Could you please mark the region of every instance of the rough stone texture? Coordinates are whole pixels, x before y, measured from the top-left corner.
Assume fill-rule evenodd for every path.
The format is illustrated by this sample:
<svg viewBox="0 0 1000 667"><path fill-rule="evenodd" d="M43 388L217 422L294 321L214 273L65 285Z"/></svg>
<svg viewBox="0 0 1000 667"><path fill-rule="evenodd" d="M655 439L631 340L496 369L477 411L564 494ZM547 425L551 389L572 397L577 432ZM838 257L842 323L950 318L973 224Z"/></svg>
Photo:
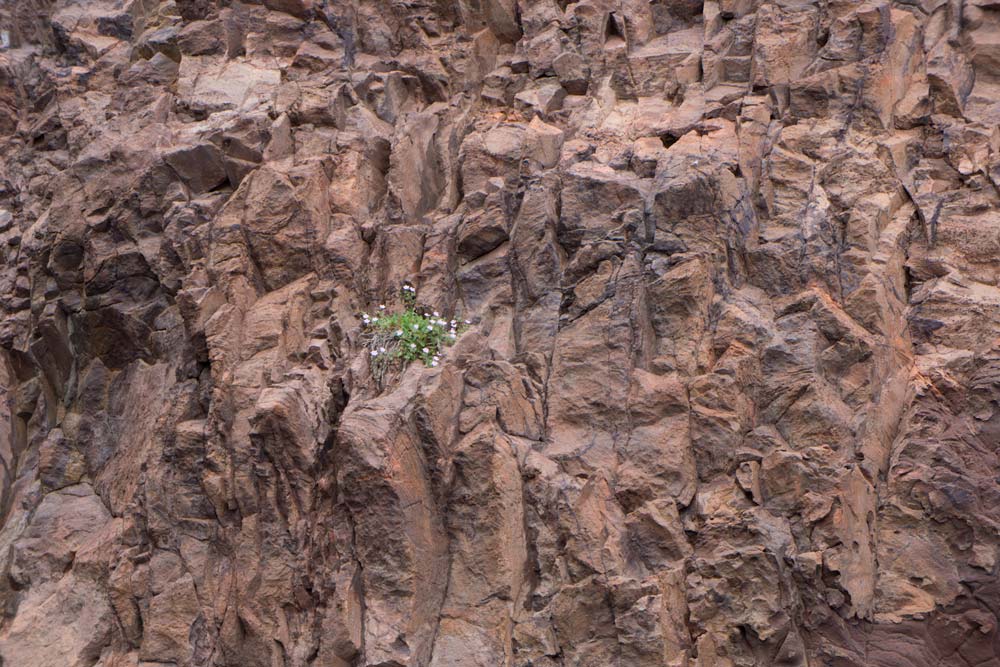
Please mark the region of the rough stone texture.
<svg viewBox="0 0 1000 667"><path fill-rule="evenodd" d="M0 28L10 36L0 67L0 664L19 667L1000 667L1000 206L1000 11L994 2L639 0L21 0L0 3ZM474 322L436 369L414 364L375 384L361 340L359 312L398 299L403 281L413 281L424 305Z"/></svg>

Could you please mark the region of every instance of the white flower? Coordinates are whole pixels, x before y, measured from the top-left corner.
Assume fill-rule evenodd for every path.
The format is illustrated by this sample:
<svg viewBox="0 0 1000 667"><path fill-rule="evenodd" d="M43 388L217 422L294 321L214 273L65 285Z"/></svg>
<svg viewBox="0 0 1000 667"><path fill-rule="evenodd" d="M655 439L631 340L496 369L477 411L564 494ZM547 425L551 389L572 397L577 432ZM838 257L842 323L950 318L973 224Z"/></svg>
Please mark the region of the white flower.
<svg viewBox="0 0 1000 667"><path fill-rule="evenodd" d="M412 343L411 342L410 347L411 349L415 349L416 347L416 345Z"/></svg>
<svg viewBox="0 0 1000 667"><path fill-rule="evenodd" d="M435 311L434 310L433 315L436 318L440 317L439 312Z"/></svg>
<svg viewBox="0 0 1000 667"><path fill-rule="evenodd" d="M401 329L396 331L395 335L398 337L403 335L403 331Z"/></svg>
<svg viewBox="0 0 1000 667"><path fill-rule="evenodd" d="M370 354L371 354L372 357L376 357L378 354L379 353L375 350L372 350Z"/></svg>
<svg viewBox="0 0 1000 667"><path fill-rule="evenodd" d="M455 327L457 325L457 321L453 319L450 321L450 325L453 327Z"/></svg>
<svg viewBox="0 0 1000 667"><path fill-rule="evenodd" d="M429 353L429 349L425 347L423 349L422 347L422 352L425 354Z"/></svg>
<svg viewBox="0 0 1000 667"><path fill-rule="evenodd" d="M382 303L379 307L380 310L385 310L385 305L383 304Z"/></svg>
<svg viewBox="0 0 1000 667"><path fill-rule="evenodd" d="M470 325L471 323L471 321L467 319L463 321L466 325Z"/></svg>
<svg viewBox="0 0 1000 667"><path fill-rule="evenodd" d="M415 324L414 323L413 328L415 331L419 331L420 327L420 325L419 324Z"/></svg>
<svg viewBox="0 0 1000 667"><path fill-rule="evenodd" d="M378 316L371 319L373 323L377 323L379 320Z"/></svg>
<svg viewBox="0 0 1000 667"><path fill-rule="evenodd" d="M380 347L379 350L380 353L384 353L386 352L386 348L384 347Z"/></svg>
<svg viewBox="0 0 1000 667"><path fill-rule="evenodd" d="M433 331L433 327L429 325L426 328L428 332Z"/></svg>
<svg viewBox="0 0 1000 667"><path fill-rule="evenodd" d="M432 361L431 366L434 367L438 366L438 361Z"/></svg>

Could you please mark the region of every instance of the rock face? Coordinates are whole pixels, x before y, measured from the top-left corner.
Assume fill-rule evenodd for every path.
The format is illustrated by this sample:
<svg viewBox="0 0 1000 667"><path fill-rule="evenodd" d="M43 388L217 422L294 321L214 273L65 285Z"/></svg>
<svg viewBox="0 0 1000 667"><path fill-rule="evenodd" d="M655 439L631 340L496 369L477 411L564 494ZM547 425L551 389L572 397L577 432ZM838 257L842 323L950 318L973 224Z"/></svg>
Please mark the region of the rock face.
<svg viewBox="0 0 1000 667"><path fill-rule="evenodd" d="M0 343L0 665L20 667L1000 667L1000 11L994 2L639 0L10 0L0 13ZM416 285L421 304L473 323L435 369L416 363L373 381L358 314L382 303L398 308L403 281Z"/></svg>

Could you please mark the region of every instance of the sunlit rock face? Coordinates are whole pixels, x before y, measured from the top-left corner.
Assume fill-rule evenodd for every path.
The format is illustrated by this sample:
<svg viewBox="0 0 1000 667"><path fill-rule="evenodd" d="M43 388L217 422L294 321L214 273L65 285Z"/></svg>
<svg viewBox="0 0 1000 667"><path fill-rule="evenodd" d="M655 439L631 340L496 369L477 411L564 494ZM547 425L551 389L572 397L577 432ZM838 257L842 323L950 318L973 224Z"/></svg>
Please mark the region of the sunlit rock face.
<svg viewBox="0 0 1000 667"><path fill-rule="evenodd" d="M998 667L1000 518L1000 12L994 3L567 0L9 0L0 4L0 665L10 667ZM362 314L404 309L404 284L415 287L417 307L471 323L435 364L395 364L375 377Z"/></svg>

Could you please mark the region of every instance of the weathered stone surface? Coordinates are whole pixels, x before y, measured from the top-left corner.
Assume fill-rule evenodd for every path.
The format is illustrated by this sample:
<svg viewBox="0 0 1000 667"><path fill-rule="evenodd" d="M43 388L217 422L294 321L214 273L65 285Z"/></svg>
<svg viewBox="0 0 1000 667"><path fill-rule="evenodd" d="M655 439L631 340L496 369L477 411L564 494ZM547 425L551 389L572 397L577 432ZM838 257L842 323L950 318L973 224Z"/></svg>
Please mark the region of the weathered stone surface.
<svg viewBox="0 0 1000 667"><path fill-rule="evenodd" d="M0 417L0 662L6 667L997 667L1000 663L1000 337L1000 15L992 2L945 3L578 0L420 2L291 0L28 0L0 7ZM403 283L416 287L418 307L471 323L436 366L395 367L376 381L358 313L398 307Z"/></svg>

